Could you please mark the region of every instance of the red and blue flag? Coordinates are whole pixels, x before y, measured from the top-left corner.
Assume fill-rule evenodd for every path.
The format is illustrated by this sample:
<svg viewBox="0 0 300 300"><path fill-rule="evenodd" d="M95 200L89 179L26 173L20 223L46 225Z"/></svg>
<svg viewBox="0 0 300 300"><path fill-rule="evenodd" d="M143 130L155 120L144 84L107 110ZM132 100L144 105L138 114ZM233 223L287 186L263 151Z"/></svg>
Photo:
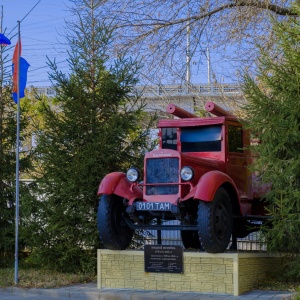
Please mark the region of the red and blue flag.
<svg viewBox="0 0 300 300"><path fill-rule="evenodd" d="M12 71L13 75L13 94L12 94L14 102L17 103L18 101L18 91L19 93L19 99L25 97L25 91L27 80L27 75L28 69L30 65L29 64L25 59L20 56L21 54L21 43L17 42L16 46L14 50L13 59ZM18 77L20 86L18 90ZM19 62L20 64L20 69L18 66ZM18 69L20 72L20 74L18 74Z"/></svg>

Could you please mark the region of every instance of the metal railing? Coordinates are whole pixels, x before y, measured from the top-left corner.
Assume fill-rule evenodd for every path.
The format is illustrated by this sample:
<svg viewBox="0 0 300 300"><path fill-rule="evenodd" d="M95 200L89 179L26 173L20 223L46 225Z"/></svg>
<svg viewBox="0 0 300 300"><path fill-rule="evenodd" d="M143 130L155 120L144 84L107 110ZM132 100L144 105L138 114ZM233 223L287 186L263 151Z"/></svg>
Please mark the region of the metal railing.
<svg viewBox="0 0 300 300"><path fill-rule="evenodd" d="M242 94L240 86L235 84L226 84L210 85L207 84L203 85L192 85L188 86L180 85L158 85L140 86L136 86L134 89L135 92L140 93L144 97L150 97L163 95L174 96L179 96L195 94L198 95L212 95L210 94L219 95L238 95Z"/></svg>
<svg viewBox="0 0 300 300"><path fill-rule="evenodd" d="M262 241L260 232L253 232L246 237L237 239L237 251L267 251L266 244ZM174 245L183 246L181 238L180 230L161 230L161 244L166 245ZM158 244L158 235L156 230L145 230L140 232L139 236L142 237L139 241L135 241L141 246L144 244L150 244L148 245ZM179 224L179 221L169 221L165 224L174 225ZM140 239L137 236L136 239ZM230 248L231 242L228 248Z"/></svg>
<svg viewBox="0 0 300 300"><path fill-rule="evenodd" d="M133 89L132 94L136 93L140 94L144 97L164 96L173 96L196 95L238 95L242 94L240 86L236 84L200 84L196 85L191 85L187 86L183 85L145 85L135 86ZM34 86L26 88L28 92L32 92L33 90L38 93L36 94L43 95L50 97L54 97L56 94L55 90L51 87L32 87Z"/></svg>

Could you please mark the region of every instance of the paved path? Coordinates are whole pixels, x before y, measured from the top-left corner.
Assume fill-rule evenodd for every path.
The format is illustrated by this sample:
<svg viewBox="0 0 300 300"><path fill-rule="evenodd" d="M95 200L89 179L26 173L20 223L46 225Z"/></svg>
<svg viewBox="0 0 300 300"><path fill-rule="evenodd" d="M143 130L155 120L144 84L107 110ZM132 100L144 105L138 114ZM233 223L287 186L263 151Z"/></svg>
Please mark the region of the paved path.
<svg viewBox="0 0 300 300"><path fill-rule="evenodd" d="M34 299L49 300L57 299L64 300L70 299L93 300L207 300L275 300L291 300L293 295L289 292L269 291L254 291L244 294L241 296L235 296L223 294L212 294L188 292L177 292L155 291L147 291L124 289L97 289L95 283L90 283L86 284L76 285L61 288L45 289L26 289L12 288L0 289L0 300L36 300Z"/></svg>

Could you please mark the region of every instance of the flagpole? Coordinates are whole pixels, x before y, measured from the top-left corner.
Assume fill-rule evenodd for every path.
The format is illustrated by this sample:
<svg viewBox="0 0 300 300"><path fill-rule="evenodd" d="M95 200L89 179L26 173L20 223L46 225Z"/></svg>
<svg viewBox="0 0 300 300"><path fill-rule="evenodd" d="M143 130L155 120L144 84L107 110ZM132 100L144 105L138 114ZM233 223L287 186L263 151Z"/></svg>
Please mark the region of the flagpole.
<svg viewBox="0 0 300 300"><path fill-rule="evenodd" d="M20 40L21 42L20 35L20 21L18 21L18 57L17 84L17 126L16 149L16 185L15 208L15 268L14 281L17 286L18 282L18 249L19 243L18 238L19 232L18 234L19 224L19 157L20 135L20 63L21 45Z"/></svg>

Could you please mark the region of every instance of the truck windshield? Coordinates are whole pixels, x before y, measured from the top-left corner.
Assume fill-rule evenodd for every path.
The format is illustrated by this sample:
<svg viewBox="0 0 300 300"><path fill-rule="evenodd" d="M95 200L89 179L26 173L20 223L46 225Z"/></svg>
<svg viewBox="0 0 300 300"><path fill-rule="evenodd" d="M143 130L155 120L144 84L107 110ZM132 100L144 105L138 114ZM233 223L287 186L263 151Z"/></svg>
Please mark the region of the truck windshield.
<svg viewBox="0 0 300 300"><path fill-rule="evenodd" d="M221 151L221 139L222 125L214 125L212 126L190 127L182 128L180 137L181 145L182 152L216 152Z"/></svg>

